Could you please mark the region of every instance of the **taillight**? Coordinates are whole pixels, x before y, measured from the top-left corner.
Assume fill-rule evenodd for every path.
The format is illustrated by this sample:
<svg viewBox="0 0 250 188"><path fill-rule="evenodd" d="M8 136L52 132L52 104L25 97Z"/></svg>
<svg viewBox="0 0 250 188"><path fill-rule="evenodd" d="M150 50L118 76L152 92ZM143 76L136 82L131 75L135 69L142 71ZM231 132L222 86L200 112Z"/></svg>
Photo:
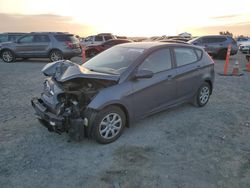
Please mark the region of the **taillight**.
<svg viewBox="0 0 250 188"><path fill-rule="evenodd" d="M67 42L64 43L70 48L73 48L74 46L72 42L67 41Z"/></svg>

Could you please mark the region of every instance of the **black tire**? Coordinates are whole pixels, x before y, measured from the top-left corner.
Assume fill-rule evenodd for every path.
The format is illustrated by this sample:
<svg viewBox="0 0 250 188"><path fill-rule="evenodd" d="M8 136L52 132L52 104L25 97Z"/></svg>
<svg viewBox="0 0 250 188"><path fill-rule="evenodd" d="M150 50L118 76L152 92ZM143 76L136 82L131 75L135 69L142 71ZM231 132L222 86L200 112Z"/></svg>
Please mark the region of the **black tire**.
<svg viewBox="0 0 250 188"><path fill-rule="evenodd" d="M9 63L16 61L15 60L15 56L13 52L9 50L5 50L1 53L1 57L4 62Z"/></svg>
<svg viewBox="0 0 250 188"><path fill-rule="evenodd" d="M206 82L204 82L200 87L197 92L193 100L193 102L194 106L198 107L202 107L206 105L209 100L211 93L211 89L210 85Z"/></svg>
<svg viewBox="0 0 250 188"><path fill-rule="evenodd" d="M219 51L218 56L217 54L218 59L225 60L227 55L227 50L225 49L223 49Z"/></svg>
<svg viewBox="0 0 250 188"><path fill-rule="evenodd" d="M59 50L52 50L50 53L49 57L52 62L56 61L61 60L63 59L63 55L61 51Z"/></svg>
<svg viewBox="0 0 250 188"><path fill-rule="evenodd" d="M110 106L106 108L97 113L97 115L93 124L92 134L95 140L100 143L102 144L106 144L110 143L114 141L120 137L124 129L126 122L126 117L124 113L119 107L115 106Z"/></svg>

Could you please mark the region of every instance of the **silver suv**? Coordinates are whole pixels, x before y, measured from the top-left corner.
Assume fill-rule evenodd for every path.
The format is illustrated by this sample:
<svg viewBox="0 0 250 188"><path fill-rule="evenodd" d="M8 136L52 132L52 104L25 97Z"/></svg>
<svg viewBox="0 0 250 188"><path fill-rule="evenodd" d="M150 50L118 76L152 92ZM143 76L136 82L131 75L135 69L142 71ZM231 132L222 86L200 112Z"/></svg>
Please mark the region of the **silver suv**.
<svg viewBox="0 0 250 188"><path fill-rule="evenodd" d="M231 54L229 55L233 55L237 54L238 48L237 43L231 36L219 35L207 35L209 36L204 36L193 39L188 42L194 45L200 46L204 48L207 52L208 54L212 55L212 56L220 59L224 59L226 58L227 50L228 46L231 45Z"/></svg>
<svg viewBox="0 0 250 188"><path fill-rule="evenodd" d="M4 62L11 63L9 62L14 62L16 58L50 58L51 61L55 61L63 59L70 59L75 56L79 55L81 53L81 49L79 41L73 34L58 32L35 32L27 34L21 37L15 42L10 42L2 43L0 47L0 56Z"/></svg>

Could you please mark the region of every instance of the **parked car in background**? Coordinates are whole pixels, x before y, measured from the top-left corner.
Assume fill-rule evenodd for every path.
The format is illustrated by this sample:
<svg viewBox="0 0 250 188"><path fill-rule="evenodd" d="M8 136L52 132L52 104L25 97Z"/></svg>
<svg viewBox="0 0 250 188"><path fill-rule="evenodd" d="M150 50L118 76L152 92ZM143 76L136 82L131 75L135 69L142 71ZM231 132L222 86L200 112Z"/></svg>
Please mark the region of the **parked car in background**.
<svg viewBox="0 0 250 188"><path fill-rule="evenodd" d="M10 33L0 33L0 43L7 42L13 42L15 41L22 36L26 34L27 33L12 33L8 32Z"/></svg>
<svg viewBox="0 0 250 188"><path fill-rule="evenodd" d="M228 46L231 45L231 55L233 55L237 54L238 50L237 42L230 36L220 35L211 35L207 36L203 36L195 38L187 42L195 45L200 46L204 48L207 52L208 54L212 55L212 56L220 59L224 59L226 58L227 50Z"/></svg>
<svg viewBox="0 0 250 188"><path fill-rule="evenodd" d="M112 39L116 39L116 36L115 36L110 33L100 33L100 34L87 37L83 40L81 41L81 45L85 46L86 47L95 45L99 45L104 42Z"/></svg>
<svg viewBox="0 0 250 188"><path fill-rule="evenodd" d="M239 46L239 50L243 53L249 53L250 55L250 40L248 41L241 42L241 44Z"/></svg>
<svg viewBox="0 0 250 188"><path fill-rule="evenodd" d="M99 45L95 45L86 47L86 56L88 57L92 57L101 52L111 47L119 44L128 43L132 42L131 40L125 39L113 39L106 41Z"/></svg>
<svg viewBox="0 0 250 188"><path fill-rule="evenodd" d="M236 39L238 47L239 46L243 44L241 43L250 42L250 38L246 37L239 37Z"/></svg>
<svg viewBox="0 0 250 188"><path fill-rule="evenodd" d="M99 142L105 144L115 141L122 133L125 127L130 125L134 121L164 110L172 106L186 102L191 102L196 106L201 107L206 105L212 93L214 78L214 62L206 52L201 48L189 44L153 42L140 42L136 43L128 43L115 46L103 52L89 60L81 66L66 60L47 64L42 71L46 77L44 84L44 90L41 95L41 98L33 98L31 102L37 116L48 129L59 133L68 132L74 139L81 140L86 136L95 138Z"/></svg>
<svg viewBox="0 0 250 188"><path fill-rule="evenodd" d="M4 62L11 63L9 62L14 62L16 58L50 58L51 61L55 61L63 59L69 59L75 56L80 55L81 49L79 41L73 34L58 32L33 32L20 37L17 41L13 42L6 43L2 43L0 50L0 56Z"/></svg>

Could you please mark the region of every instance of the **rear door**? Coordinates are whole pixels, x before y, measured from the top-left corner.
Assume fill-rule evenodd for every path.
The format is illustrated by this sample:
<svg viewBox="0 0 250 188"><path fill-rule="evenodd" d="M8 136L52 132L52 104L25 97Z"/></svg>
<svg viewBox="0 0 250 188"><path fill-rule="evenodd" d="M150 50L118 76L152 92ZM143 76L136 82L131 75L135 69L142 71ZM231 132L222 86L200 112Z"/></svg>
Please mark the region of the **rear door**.
<svg viewBox="0 0 250 188"><path fill-rule="evenodd" d="M138 68L138 70L149 70L153 72L153 77L151 78L138 79L134 81L131 81L134 92L132 97L133 105L133 111L136 118L139 118L157 111L160 110L168 105L172 104L176 98L176 83L175 78L176 74L176 70L172 68L172 57L170 49L166 48L167 49L162 49L152 52L142 63Z"/></svg>
<svg viewBox="0 0 250 188"><path fill-rule="evenodd" d="M191 97L195 94L201 83L202 77L202 63L200 60L202 57L202 51L194 48L188 47L175 47L174 50L175 61L177 74L176 78L177 88L177 97L179 101L184 100Z"/></svg>

